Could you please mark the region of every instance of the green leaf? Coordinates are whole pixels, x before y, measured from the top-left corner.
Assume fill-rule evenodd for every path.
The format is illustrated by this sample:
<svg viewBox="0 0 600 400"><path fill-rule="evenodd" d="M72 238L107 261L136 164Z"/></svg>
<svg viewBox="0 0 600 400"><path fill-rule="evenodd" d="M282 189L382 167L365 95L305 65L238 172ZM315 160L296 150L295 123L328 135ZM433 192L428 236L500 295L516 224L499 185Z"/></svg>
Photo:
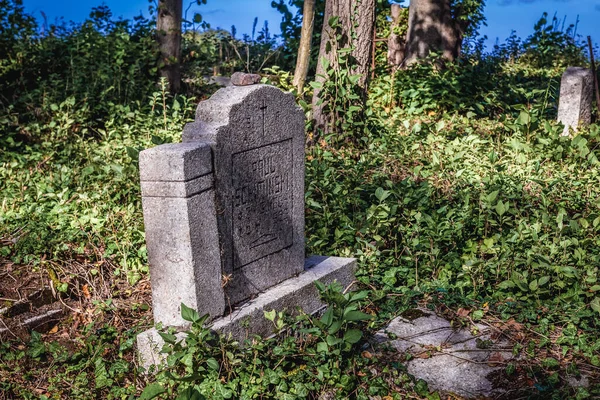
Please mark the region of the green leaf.
<svg viewBox="0 0 600 400"><path fill-rule="evenodd" d="M531 117L528 111L522 110L519 115L519 116L516 121L517 124L522 125L528 125L531 121Z"/></svg>
<svg viewBox="0 0 600 400"><path fill-rule="evenodd" d="M334 334L337 332L338 332L342 325L343 321L341 320L336 320L335 322L334 320L328 330L329 335L330 334Z"/></svg>
<svg viewBox="0 0 600 400"><path fill-rule="evenodd" d="M536 291L538 287L538 283L535 279L530 282L529 283L529 289L532 291Z"/></svg>
<svg viewBox="0 0 600 400"><path fill-rule="evenodd" d="M344 335L344 341L348 343L353 344L357 343L361 339L363 335L362 331L361 331L357 329L351 329L347 331L346 331Z"/></svg>
<svg viewBox="0 0 600 400"><path fill-rule="evenodd" d="M326 341L329 346L334 346L341 342L342 340L342 339L334 337L335 336L329 335L326 337Z"/></svg>
<svg viewBox="0 0 600 400"><path fill-rule="evenodd" d="M276 315L276 311L274 309L269 312L265 311L264 310L264 315L266 319L273 322L275 319Z"/></svg>
<svg viewBox="0 0 600 400"><path fill-rule="evenodd" d="M545 285L545 284L549 282L550 278L549 276L543 276L538 279L538 284L540 287Z"/></svg>
<svg viewBox="0 0 600 400"><path fill-rule="evenodd" d="M351 295L349 299L351 301L358 301L366 298L367 296L368 298L369 292L367 291L361 291L359 292L351 293Z"/></svg>
<svg viewBox="0 0 600 400"><path fill-rule="evenodd" d="M482 310L477 310L472 313L472 318L474 321L478 321L482 319L484 315L484 311Z"/></svg>
<svg viewBox="0 0 600 400"><path fill-rule="evenodd" d="M176 400L203 400L207 399L195 388L189 387L188 388L178 394Z"/></svg>
<svg viewBox="0 0 600 400"><path fill-rule="evenodd" d="M140 151L137 149L132 147L126 146L126 150L128 155L132 160L137 161L139 160L139 155Z"/></svg>
<svg viewBox="0 0 600 400"><path fill-rule="evenodd" d="M350 311L344 315L344 320L349 321L360 321L369 320L375 318L371 315L360 311Z"/></svg>
<svg viewBox="0 0 600 400"><path fill-rule="evenodd" d="M507 203L503 203L500 199L495 207L495 210L499 216L503 216L508 209L508 207L509 207Z"/></svg>
<svg viewBox="0 0 600 400"><path fill-rule="evenodd" d="M177 340L177 338L175 335L162 332L159 332L159 334L164 341L169 344L175 344Z"/></svg>
<svg viewBox="0 0 600 400"><path fill-rule="evenodd" d="M491 204L492 203L497 199L499 192L500 191L495 191L490 193L486 196L486 198L487 202Z"/></svg>
<svg viewBox="0 0 600 400"><path fill-rule="evenodd" d="M192 322L195 322L201 319L199 315L196 311L182 303L181 304L181 315L184 320Z"/></svg>
<svg viewBox="0 0 600 400"><path fill-rule="evenodd" d="M207 365L213 370L218 371L220 368L219 364L216 359L212 358L210 358L206 360Z"/></svg>
<svg viewBox="0 0 600 400"><path fill-rule="evenodd" d="M590 307L595 311L598 313L600 313L600 297L595 297L590 303Z"/></svg>
<svg viewBox="0 0 600 400"><path fill-rule="evenodd" d="M142 393L139 399L142 400L149 400L155 398L160 395L166 392L166 388L165 390L161 385L157 383L154 383L147 386L146 387Z"/></svg>
<svg viewBox="0 0 600 400"><path fill-rule="evenodd" d="M547 368L551 368L559 366L560 364L556 359L549 357L542 360L542 365Z"/></svg>
<svg viewBox="0 0 600 400"><path fill-rule="evenodd" d="M331 307L327 309L321 318L321 320L320 320L325 326L329 326L332 324L333 318L333 307L332 309Z"/></svg>
<svg viewBox="0 0 600 400"><path fill-rule="evenodd" d="M328 346L326 342L321 342L317 343L317 352L328 352Z"/></svg>
<svg viewBox="0 0 600 400"><path fill-rule="evenodd" d="M386 199L390 194L390 192L383 189L383 188L380 187L376 189L375 195L376 197L380 202Z"/></svg>

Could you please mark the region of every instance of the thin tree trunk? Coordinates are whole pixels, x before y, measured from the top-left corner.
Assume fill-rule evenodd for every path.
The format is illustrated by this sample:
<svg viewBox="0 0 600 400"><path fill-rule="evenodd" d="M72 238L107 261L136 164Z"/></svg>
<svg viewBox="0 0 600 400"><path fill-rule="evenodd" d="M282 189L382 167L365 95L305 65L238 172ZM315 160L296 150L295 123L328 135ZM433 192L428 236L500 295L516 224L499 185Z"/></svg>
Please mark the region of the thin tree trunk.
<svg viewBox="0 0 600 400"><path fill-rule="evenodd" d="M451 61L457 58L459 54L464 30L462 30L460 24L452 18L450 0L411 0L409 8L409 26L407 34L406 43L405 58L402 65L406 66L410 65L421 59L426 58L430 52L440 52L444 58Z"/></svg>
<svg viewBox="0 0 600 400"><path fill-rule="evenodd" d="M303 18L300 43L293 83L299 93L302 92L309 68L312 37L314 28L315 6L316 0L305 0L303 10Z"/></svg>
<svg viewBox="0 0 600 400"><path fill-rule="evenodd" d="M182 6L182 0L159 0L157 20L157 38L161 55L160 70L160 76L168 79L170 91L174 93L179 91L181 79L180 67L181 57L181 44Z"/></svg>
<svg viewBox="0 0 600 400"><path fill-rule="evenodd" d="M404 58L405 44L405 38L395 32L395 30L399 25L402 8L399 4L391 4L391 14L392 20L390 29L391 31L388 40L388 65L396 68L400 66Z"/></svg>
<svg viewBox="0 0 600 400"><path fill-rule="evenodd" d="M326 3L319 55L316 73L316 82L321 83L325 81L327 73L322 62L323 58L327 59L331 69L339 70L338 60L336 54L337 48L353 47L350 55L353 60L351 73L360 76L357 85L365 94L369 75L372 40L372 32L374 28L375 12L375 0L327 0ZM313 118L315 122L315 128L321 129L328 133L330 122L324 112L325 105L320 99L321 89L315 89L312 100L313 110ZM329 26L329 20L335 16L339 17L339 24L341 28L341 36L339 40L335 39L338 33Z"/></svg>

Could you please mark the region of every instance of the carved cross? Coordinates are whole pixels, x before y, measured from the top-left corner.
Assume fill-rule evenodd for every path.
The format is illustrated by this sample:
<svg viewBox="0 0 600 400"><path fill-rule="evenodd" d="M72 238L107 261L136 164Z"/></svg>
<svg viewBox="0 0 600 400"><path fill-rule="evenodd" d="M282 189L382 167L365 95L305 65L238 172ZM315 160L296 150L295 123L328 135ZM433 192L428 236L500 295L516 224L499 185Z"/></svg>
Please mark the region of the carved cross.
<svg viewBox="0 0 600 400"><path fill-rule="evenodd" d="M263 131L263 136L265 136L266 124L266 110L267 108L266 101L264 98L262 101L263 105L260 108L261 111L262 109L262 113Z"/></svg>

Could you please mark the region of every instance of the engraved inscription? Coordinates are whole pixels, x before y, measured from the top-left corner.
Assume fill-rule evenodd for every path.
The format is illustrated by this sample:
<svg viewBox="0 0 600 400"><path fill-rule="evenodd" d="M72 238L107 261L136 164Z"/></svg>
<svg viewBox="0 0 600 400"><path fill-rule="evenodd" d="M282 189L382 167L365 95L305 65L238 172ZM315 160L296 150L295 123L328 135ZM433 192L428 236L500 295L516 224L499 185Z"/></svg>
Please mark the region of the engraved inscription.
<svg viewBox="0 0 600 400"><path fill-rule="evenodd" d="M234 251L234 268L239 268L249 263L274 253L292 245L293 240L292 227L292 140L281 142L234 154L232 158L232 186L233 190L232 209L232 228Z"/></svg>

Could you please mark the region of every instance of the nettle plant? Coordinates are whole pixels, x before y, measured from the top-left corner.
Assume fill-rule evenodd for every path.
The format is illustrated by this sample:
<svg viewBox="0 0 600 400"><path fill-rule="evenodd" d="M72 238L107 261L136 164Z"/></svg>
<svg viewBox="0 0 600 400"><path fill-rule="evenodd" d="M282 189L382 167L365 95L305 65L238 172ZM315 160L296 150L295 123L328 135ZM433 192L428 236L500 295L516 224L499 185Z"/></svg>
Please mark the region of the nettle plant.
<svg viewBox="0 0 600 400"><path fill-rule="evenodd" d="M342 293L342 289L338 284L324 285L318 282L317 287L327 308L321 317L315 317L304 314L294 318L273 310L265 313L265 317L274 323L275 337L269 339L251 338L242 346L219 335L205 326L208 315L202 316L182 303L182 318L192 324L182 340L172 329L160 333L165 343L162 350L167 360L156 376L156 382L147 385L140 398L146 400L155 398L198 399L212 399L255 398L260 395L264 398L307 398L313 393L322 391L325 387L341 380L344 393L356 390L355 381L344 376L344 366L350 361L352 352L364 336L359 324L375 317L359 310L360 303L368 296L366 291Z"/></svg>

